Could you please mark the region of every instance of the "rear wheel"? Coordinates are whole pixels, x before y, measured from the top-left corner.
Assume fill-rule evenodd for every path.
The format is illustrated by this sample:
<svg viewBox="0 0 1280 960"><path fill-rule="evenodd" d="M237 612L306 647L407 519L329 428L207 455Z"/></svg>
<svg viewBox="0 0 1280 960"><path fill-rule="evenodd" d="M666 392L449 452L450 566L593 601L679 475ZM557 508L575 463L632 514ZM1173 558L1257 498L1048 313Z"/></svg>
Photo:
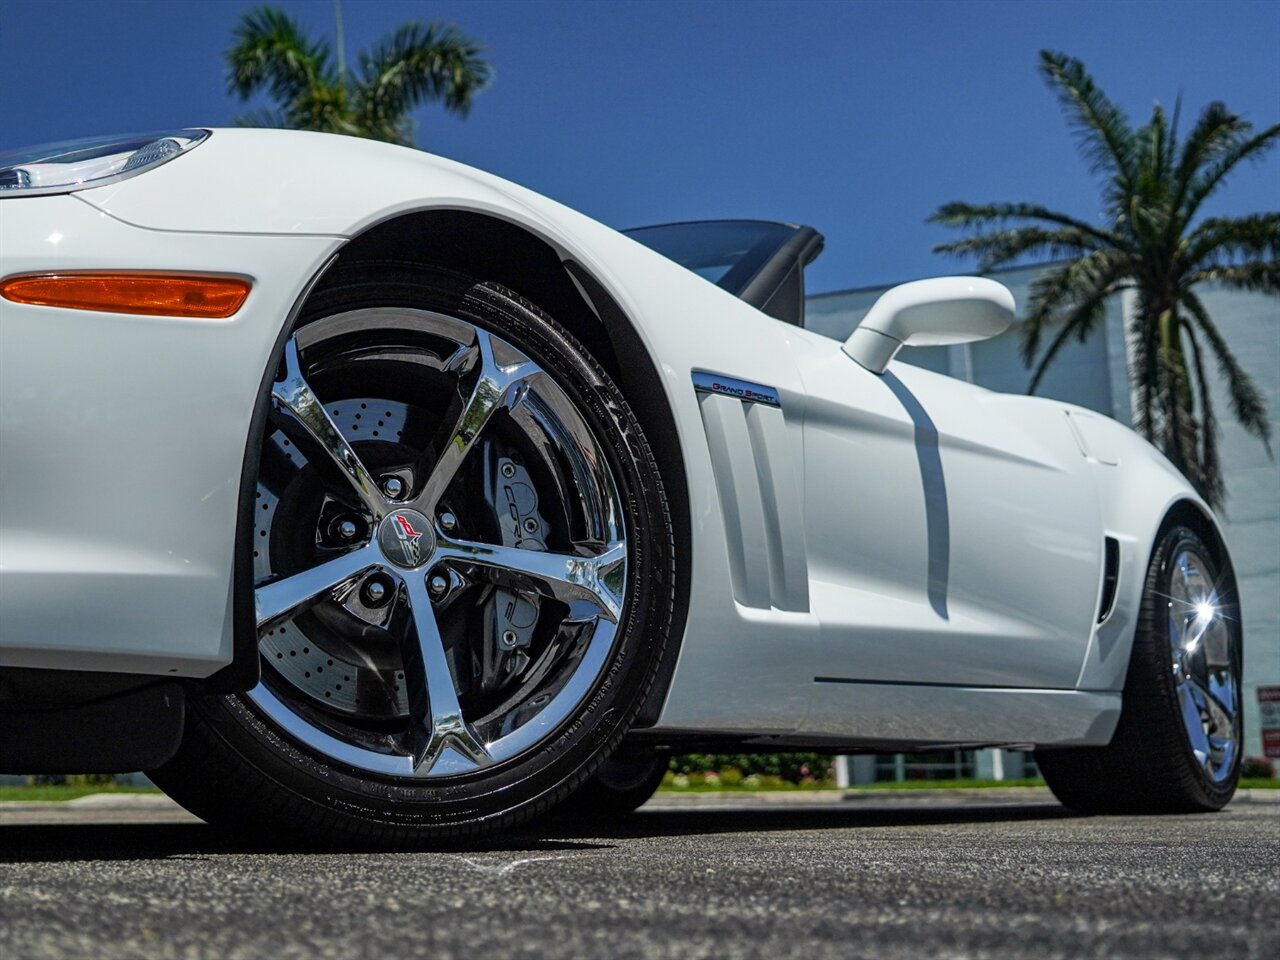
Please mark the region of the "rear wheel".
<svg viewBox="0 0 1280 960"><path fill-rule="evenodd" d="M1122 712L1113 741L1106 747L1038 751L1036 760L1048 784L1063 805L1082 813L1150 813L1214 811L1224 806L1234 793L1239 774L1242 741L1241 692L1242 643L1239 616L1231 580L1208 546L1189 528L1179 525L1167 530L1153 552L1124 692Z"/></svg>
<svg viewBox="0 0 1280 960"><path fill-rule="evenodd" d="M666 641L673 600L672 542L665 497L644 434L614 385L584 349L548 317L510 291L444 272L387 264L341 269L310 302L286 346L262 447L255 502L254 563L262 681L248 694L192 699L184 747L153 779L190 809L215 824L285 831L314 839L396 845L460 838L506 827L548 809L590 776L618 742L652 682Z"/></svg>

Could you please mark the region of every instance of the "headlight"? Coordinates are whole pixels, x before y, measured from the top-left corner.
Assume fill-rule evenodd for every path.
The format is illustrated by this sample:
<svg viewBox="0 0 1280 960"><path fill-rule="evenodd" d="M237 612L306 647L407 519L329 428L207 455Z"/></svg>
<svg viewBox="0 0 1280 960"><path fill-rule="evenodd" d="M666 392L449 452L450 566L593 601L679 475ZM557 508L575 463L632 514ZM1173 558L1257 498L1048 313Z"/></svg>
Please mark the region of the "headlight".
<svg viewBox="0 0 1280 960"><path fill-rule="evenodd" d="M123 137L105 137L77 140L0 152L0 197L62 193L111 183L136 175L170 160L195 147L209 136L208 130L182 130Z"/></svg>

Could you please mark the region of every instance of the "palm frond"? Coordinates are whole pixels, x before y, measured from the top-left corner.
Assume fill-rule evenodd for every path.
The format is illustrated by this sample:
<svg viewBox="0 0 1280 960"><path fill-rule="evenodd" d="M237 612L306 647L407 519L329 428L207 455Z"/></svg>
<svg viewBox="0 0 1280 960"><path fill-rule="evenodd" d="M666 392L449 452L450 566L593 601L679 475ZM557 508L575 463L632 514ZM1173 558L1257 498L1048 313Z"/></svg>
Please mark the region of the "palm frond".
<svg viewBox="0 0 1280 960"><path fill-rule="evenodd" d="M1190 223L1199 208L1225 181L1232 172L1244 161L1258 161L1280 141L1280 124L1275 124L1253 137L1239 140L1221 151L1208 165L1199 176L1194 178L1188 188L1180 216L1183 223ZM1251 130L1251 125L1245 125Z"/></svg>
<svg viewBox="0 0 1280 960"><path fill-rule="evenodd" d="M1132 238L1136 245L1145 248L1170 246L1177 232L1171 198L1176 191L1174 172L1177 152L1176 125L1180 102L1175 108L1175 118L1170 122L1158 101L1153 108L1151 120L1135 133L1135 156L1134 177L1122 208L1116 204L1113 211L1117 218L1117 228Z"/></svg>
<svg viewBox="0 0 1280 960"><path fill-rule="evenodd" d="M1183 279L1183 287L1188 288L1200 283L1215 283L1227 288L1280 295L1280 261L1256 261L1247 263L1207 267L1187 274Z"/></svg>
<svg viewBox="0 0 1280 960"><path fill-rule="evenodd" d="M1233 414L1247 432L1261 440L1270 456L1271 427L1265 398L1252 379L1241 367L1216 326L1200 298L1192 291L1185 291L1180 298L1183 307L1208 342L1216 358L1220 372L1227 385Z"/></svg>
<svg viewBox="0 0 1280 960"><path fill-rule="evenodd" d="M1248 125L1219 101L1213 101L1204 108L1182 146L1174 176L1174 190L1170 207L1175 211L1180 210L1197 173L1226 146L1239 140L1243 132L1247 131Z"/></svg>
<svg viewBox="0 0 1280 960"><path fill-rule="evenodd" d="M399 131L402 141L409 135L403 119L411 110L425 102L441 101L446 110L461 115L468 113L474 95L492 82L492 69L479 57L483 49L451 25L411 23L400 27L369 52L360 56L360 81L356 88L357 110L363 123L371 127Z"/></svg>
<svg viewBox="0 0 1280 960"><path fill-rule="evenodd" d="M293 128L348 135L362 135L359 126L354 121L346 86L336 83L331 85L319 84L311 86L292 101L288 109Z"/></svg>
<svg viewBox="0 0 1280 960"><path fill-rule="evenodd" d="M1076 305L1066 317L1057 333L1036 365L1026 392L1031 395L1036 392L1042 379L1055 358L1073 335L1080 342L1084 342L1092 331L1105 320L1107 292L1102 292Z"/></svg>
<svg viewBox="0 0 1280 960"><path fill-rule="evenodd" d="M1169 129L1169 121L1159 101L1154 104L1151 120L1134 134L1135 156L1135 169L1140 175L1144 174L1154 182L1164 185L1168 180L1174 155L1173 144Z"/></svg>
<svg viewBox="0 0 1280 960"><path fill-rule="evenodd" d="M227 53L229 90L244 101L258 89L266 88L278 102L288 105L313 85L330 81L329 48L326 42L308 40L295 20L279 10L264 6L245 15L235 30L235 43Z"/></svg>
<svg viewBox="0 0 1280 960"><path fill-rule="evenodd" d="M934 252L962 256L973 255L979 258L978 271L985 273L1024 256L1039 256L1056 259L1068 256L1082 256L1098 248L1099 242L1091 236L1073 228L1049 230L1036 226L1027 226L967 238L938 245L933 248Z"/></svg>
<svg viewBox="0 0 1280 960"><path fill-rule="evenodd" d="M1101 244L1121 247L1125 245L1125 240L1117 234L1040 205L1024 203L1001 203L973 204L957 201L942 205L927 221L954 228L979 228L1001 224L1014 220L1037 220L1068 228L1092 237Z"/></svg>
<svg viewBox="0 0 1280 960"><path fill-rule="evenodd" d="M1184 318L1180 323L1180 329L1190 350L1199 403L1198 432L1200 441L1193 472L1190 478L1205 501L1215 508L1222 508L1225 498L1225 487L1222 475L1218 443L1220 429L1214 411L1211 391L1205 372L1200 344L1191 325Z"/></svg>
<svg viewBox="0 0 1280 960"><path fill-rule="evenodd" d="M1232 265L1242 257L1280 260L1280 210L1230 218L1209 218L1202 221L1186 240L1186 251L1182 259L1185 268Z"/></svg>
<svg viewBox="0 0 1280 960"><path fill-rule="evenodd" d="M1035 360L1044 330L1054 323L1058 315L1065 310L1075 311L1093 302L1099 302L1117 290L1121 281L1132 272L1128 259L1121 251L1108 249L1097 251L1055 269L1033 281L1027 319L1021 326L1022 337L1021 352L1024 363L1029 366Z"/></svg>
<svg viewBox="0 0 1280 960"><path fill-rule="evenodd" d="M1116 191L1124 194L1134 178L1134 139L1126 114L1099 89L1081 61L1059 52L1041 50L1040 55L1040 72L1055 92L1075 131L1078 142L1094 173L1106 173L1112 178Z"/></svg>

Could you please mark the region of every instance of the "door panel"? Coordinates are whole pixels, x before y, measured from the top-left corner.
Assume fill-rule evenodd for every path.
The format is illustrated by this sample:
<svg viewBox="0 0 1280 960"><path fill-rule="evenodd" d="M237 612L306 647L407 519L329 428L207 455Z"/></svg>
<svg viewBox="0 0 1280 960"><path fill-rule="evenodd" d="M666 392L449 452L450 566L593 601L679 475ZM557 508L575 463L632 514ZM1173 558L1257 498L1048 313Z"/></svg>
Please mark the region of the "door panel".
<svg viewBox="0 0 1280 960"><path fill-rule="evenodd" d="M1102 540L1096 490L1067 427L1065 414L1052 404L996 394L898 362L878 377L849 360L832 340L816 337L796 346L808 398L804 417L805 509L813 608L832 656L833 675L855 680L1065 689L1075 687L1091 633L1100 579Z"/></svg>

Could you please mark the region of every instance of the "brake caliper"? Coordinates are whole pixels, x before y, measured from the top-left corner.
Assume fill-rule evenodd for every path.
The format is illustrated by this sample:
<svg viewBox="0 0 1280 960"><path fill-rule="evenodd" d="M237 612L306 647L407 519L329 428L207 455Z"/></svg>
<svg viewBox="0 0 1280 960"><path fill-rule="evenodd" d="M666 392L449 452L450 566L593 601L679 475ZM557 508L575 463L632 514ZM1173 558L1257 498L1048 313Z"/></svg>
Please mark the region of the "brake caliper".
<svg viewBox="0 0 1280 960"><path fill-rule="evenodd" d="M527 649L532 641L540 606L540 596L532 591L513 590L504 587L495 589L493 599L485 618L488 638L477 678L483 690L495 689L528 664ZM511 458L499 455L493 459L494 468L490 473L489 499L497 515L502 546L527 550L546 551L546 521L539 511L537 492L525 468Z"/></svg>

